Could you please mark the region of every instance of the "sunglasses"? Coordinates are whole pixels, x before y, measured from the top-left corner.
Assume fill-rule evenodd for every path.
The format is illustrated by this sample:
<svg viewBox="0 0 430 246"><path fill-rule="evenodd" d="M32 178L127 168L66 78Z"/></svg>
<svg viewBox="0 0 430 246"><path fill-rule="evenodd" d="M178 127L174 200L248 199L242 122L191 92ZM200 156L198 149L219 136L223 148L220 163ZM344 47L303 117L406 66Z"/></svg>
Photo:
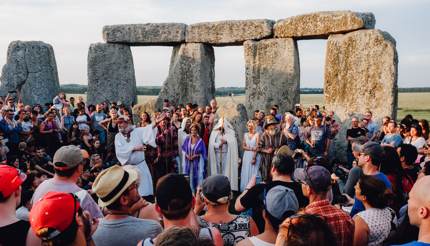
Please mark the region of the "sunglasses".
<svg viewBox="0 0 430 246"><path fill-rule="evenodd" d="M306 180L310 183L307 183L303 180L299 180L300 183L311 187L315 187L313 182L309 174L309 168L312 166L307 166L305 169L305 180Z"/></svg>

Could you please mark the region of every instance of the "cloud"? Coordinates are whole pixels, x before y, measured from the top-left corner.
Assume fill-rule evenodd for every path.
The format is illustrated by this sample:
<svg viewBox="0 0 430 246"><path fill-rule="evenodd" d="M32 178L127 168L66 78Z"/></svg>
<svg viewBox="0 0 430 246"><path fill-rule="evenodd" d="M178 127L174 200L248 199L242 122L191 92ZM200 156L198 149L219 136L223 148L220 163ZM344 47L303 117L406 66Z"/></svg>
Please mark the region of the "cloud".
<svg viewBox="0 0 430 246"><path fill-rule="evenodd" d="M430 3L425 0L363 0L359 1L347 0L264 0L219 0L215 1L193 0L181 1L161 0L0 0L0 31L0 61L4 63L8 44L14 40L41 40L53 45L55 51L61 83L86 83L86 61L89 44L102 41L102 26L110 24L156 22L180 22L189 24L197 22L230 19L249 19L260 18L279 19L315 11L332 10L372 11L376 15L377 27L390 32L396 38L400 62L399 69L399 85L424 84L430 76L430 69L423 68L429 64L430 55L427 48L430 37L427 26L430 21ZM161 84L165 77L170 57L170 49L146 48L137 47L132 49L135 54L135 68L138 80L147 83ZM216 76L217 86L231 83L244 84L244 64L242 47L216 48ZM303 41L299 43L302 85L322 83L324 60L324 41Z"/></svg>

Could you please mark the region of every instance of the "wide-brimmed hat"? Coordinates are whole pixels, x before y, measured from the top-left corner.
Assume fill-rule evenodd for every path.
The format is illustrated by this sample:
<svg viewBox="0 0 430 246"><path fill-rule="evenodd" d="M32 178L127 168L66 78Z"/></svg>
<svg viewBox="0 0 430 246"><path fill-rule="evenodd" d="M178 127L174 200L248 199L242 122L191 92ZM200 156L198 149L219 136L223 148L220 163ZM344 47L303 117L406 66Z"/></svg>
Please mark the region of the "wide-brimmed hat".
<svg viewBox="0 0 430 246"><path fill-rule="evenodd" d="M271 116L273 117L266 117L264 124L264 128L265 130L268 126L280 123L274 118L276 117Z"/></svg>
<svg viewBox="0 0 430 246"><path fill-rule="evenodd" d="M96 178L93 185L93 190L99 198L98 204L102 207L108 206L117 200L132 183L138 181L138 173L132 169L126 170L120 166L116 165L102 171Z"/></svg>

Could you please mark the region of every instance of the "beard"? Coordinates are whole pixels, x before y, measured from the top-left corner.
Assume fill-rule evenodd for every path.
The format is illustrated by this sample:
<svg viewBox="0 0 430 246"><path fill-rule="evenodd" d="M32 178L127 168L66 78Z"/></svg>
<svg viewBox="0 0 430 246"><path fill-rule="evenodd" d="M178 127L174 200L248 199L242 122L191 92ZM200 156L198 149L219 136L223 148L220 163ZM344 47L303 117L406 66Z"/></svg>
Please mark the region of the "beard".
<svg viewBox="0 0 430 246"><path fill-rule="evenodd" d="M276 135L276 130L274 129L272 130L268 130L269 135L274 136Z"/></svg>
<svg viewBox="0 0 430 246"><path fill-rule="evenodd" d="M131 125L127 126L128 127L124 128L119 129L119 132L125 135L128 134L134 129L133 126L129 126Z"/></svg>

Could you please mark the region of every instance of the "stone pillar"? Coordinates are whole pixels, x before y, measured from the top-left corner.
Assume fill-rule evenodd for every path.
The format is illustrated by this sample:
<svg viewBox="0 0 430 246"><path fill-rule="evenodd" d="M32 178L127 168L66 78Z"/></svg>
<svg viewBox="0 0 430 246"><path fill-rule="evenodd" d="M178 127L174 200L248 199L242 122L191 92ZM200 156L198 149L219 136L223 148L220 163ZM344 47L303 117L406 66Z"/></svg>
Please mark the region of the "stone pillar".
<svg viewBox="0 0 430 246"><path fill-rule="evenodd" d="M244 44L246 68L246 99L245 103L248 114L251 117L254 111L258 109L267 111L272 105L277 104L280 108L280 112L284 112L293 109L295 104L300 102L300 76L299 59L297 45L294 39L286 38L284 39L270 39L258 41L246 41Z"/></svg>
<svg viewBox="0 0 430 246"><path fill-rule="evenodd" d="M53 49L51 45L40 41L12 41L8 48L7 59L7 63L3 66L1 78L1 94L6 95L8 91L14 90L21 91L22 100L26 104L32 105L37 103L44 104L52 101L52 100L59 91L59 81L55 57Z"/></svg>
<svg viewBox="0 0 430 246"><path fill-rule="evenodd" d="M88 99L87 97L88 104L92 104L107 101L120 101L126 105L129 106L137 102L136 91L136 84L134 67L132 54L129 45L97 43L90 45L88 56Z"/></svg>
<svg viewBox="0 0 430 246"><path fill-rule="evenodd" d="M174 105L190 103L195 103L199 105L208 105L210 101L215 96L214 69L215 60L213 47L209 45L198 43L186 43L174 47L171 58L168 76L163 85L156 103L157 108L160 108L164 99L169 99Z"/></svg>
<svg viewBox="0 0 430 246"><path fill-rule="evenodd" d="M331 35L327 41L324 87L324 96L326 108L334 111L337 116L343 121L349 118L352 113L357 113L362 114L367 110L371 110L375 119L380 119L385 116L396 117L397 103L397 71L398 60L396 48L396 43L393 37L387 33L379 30L360 30L342 35Z"/></svg>

